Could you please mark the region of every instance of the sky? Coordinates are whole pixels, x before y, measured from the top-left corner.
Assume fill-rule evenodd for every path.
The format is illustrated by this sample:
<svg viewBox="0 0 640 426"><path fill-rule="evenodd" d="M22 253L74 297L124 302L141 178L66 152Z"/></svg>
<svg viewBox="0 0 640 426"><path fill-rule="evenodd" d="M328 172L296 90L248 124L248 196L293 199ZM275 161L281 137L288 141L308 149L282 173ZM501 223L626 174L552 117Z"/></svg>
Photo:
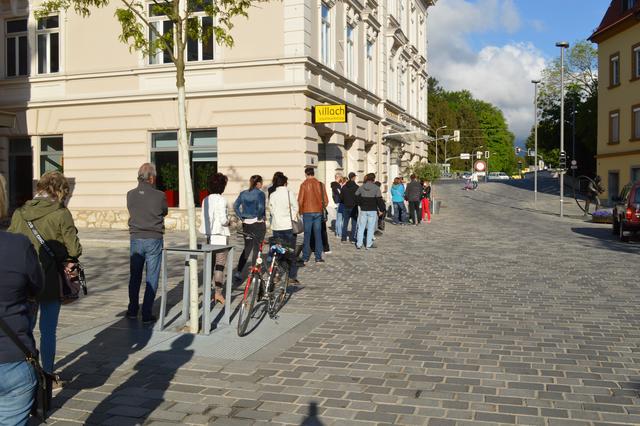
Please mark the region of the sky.
<svg viewBox="0 0 640 426"><path fill-rule="evenodd" d="M429 74L439 80L441 85L448 90L469 90L475 97L492 103L502 109L512 131L516 134L517 144L522 146L533 124L533 102L534 90L531 80L540 78L541 72L550 61L560 54L555 42L566 41L570 43L588 38L600 22L611 0L437 0L436 5L430 8L428 22L429 52Z"/></svg>

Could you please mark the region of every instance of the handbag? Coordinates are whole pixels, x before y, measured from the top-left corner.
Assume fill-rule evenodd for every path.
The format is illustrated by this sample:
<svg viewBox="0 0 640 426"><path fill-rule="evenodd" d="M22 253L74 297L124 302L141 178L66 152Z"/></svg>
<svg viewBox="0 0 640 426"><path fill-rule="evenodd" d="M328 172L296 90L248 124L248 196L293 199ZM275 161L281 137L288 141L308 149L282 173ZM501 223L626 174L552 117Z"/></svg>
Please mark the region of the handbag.
<svg viewBox="0 0 640 426"><path fill-rule="evenodd" d="M57 267L59 276L60 294L60 300L62 304L68 304L78 300L81 292L86 296L88 294L84 267L78 262L73 262L73 267L69 269L65 268L62 264L57 261L55 254L38 231L34 224L30 221L26 221L29 228L49 257L52 258Z"/></svg>
<svg viewBox="0 0 640 426"><path fill-rule="evenodd" d="M321 182L319 182L320 187L320 191L322 207L322 220L323 222L327 222L328 218L328 212L326 208L323 186Z"/></svg>
<svg viewBox="0 0 640 426"><path fill-rule="evenodd" d="M37 380L37 385L35 391L35 397L33 405L31 409L31 414L39 418L44 422L46 422L51 404L52 394L52 383L55 379L54 375L50 374L43 370L38 360L38 353L32 353L9 327L4 320L0 317L0 327L6 336L10 338L17 347L24 353L26 361L33 366Z"/></svg>
<svg viewBox="0 0 640 426"><path fill-rule="evenodd" d="M293 220L291 210L290 194L288 190L288 194L289 212L292 225L292 231L294 235L300 234L304 232L304 227L303 223L299 220Z"/></svg>

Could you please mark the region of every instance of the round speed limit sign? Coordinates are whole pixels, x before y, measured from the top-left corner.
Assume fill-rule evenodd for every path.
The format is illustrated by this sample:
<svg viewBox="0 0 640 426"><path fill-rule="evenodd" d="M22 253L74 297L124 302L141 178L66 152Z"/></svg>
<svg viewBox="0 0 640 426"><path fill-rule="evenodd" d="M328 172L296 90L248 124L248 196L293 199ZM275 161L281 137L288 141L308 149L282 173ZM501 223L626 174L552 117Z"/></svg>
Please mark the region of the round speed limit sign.
<svg viewBox="0 0 640 426"><path fill-rule="evenodd" d="M481 160L480 161L476 161L474 165L474 169L478 172L484 172L486 169L486 162L485 162Z"/></svg>

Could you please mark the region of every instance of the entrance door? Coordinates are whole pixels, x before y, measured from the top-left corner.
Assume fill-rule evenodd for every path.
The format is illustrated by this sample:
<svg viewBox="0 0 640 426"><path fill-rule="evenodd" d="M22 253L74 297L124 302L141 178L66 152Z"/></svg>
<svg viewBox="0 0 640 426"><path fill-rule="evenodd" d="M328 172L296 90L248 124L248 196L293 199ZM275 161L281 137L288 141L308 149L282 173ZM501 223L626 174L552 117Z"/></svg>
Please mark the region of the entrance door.
<svg viewBox="0 0 640 426"><path fill-rule="evenodd" d="M620 192L619 185L619 172L608 172L608 198L611 203L613 197L618 196Z"/></svg>
<svg viewBox="0 0 640 426"><path fill-rule="evenodd" d="M30 138L16 138L9 140L9 199L9 205L12 210L23 205L27 201L33 198L33 157Z"/></svg>

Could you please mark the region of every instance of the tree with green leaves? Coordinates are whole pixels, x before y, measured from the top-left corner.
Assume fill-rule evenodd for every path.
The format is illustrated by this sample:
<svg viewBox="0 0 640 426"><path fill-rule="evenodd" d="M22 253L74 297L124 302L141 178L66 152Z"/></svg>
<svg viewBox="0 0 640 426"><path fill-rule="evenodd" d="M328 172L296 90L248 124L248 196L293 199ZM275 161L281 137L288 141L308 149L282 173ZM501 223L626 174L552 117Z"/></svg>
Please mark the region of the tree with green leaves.
<svg viewBox="0 0 640 426"><path fill-rule="evenodd" d="M566 53L565 72L566 89L565 102L565 149L570 157L573 150L574 124L575 126L575 158L571 158L577 160L579 173L592 176L596 174L597 134L597 99L598 95L597 58L597 51L593 44L585 40L574 43ZM559 56L543 71L538 100L539 115L538 136L538 151L545 163L557 168L559 161L560 117L560 81L561 65ZM535 148L533 128L525 145L530 149Z"/></svg>
<svg viewBox="0 0 640 426"><path fill-rule="evenodd" d="M182 164L188 218L189 236L189 245L192 250L197 248L195 207L189 159L189 147L186 117L185 66L187 43L194 40L210 44L214 38L216 43L232 47L234 41L230 32L233 27L233 18L238 17L248 17L247 11L256 0L154 0L150 3L143 0L118 0L115 16L121 26L120 41L129 45L130 50L137 51L149 56L162 52L169 57L175 68L177 94L178 132L178 149ZM108 7L114 3L109 0L45 0L36 12L36 16L40 18L62 10L71 10L82 17L89 17L94 9ZM195 258L189 261L190 271L190 331L194 333L198 332L198 281L197 262ZM170 23L171 31L162 31L148 20L150 16L163 16ZM193 14L202 12L211 18L206 25Z"/></svg>

